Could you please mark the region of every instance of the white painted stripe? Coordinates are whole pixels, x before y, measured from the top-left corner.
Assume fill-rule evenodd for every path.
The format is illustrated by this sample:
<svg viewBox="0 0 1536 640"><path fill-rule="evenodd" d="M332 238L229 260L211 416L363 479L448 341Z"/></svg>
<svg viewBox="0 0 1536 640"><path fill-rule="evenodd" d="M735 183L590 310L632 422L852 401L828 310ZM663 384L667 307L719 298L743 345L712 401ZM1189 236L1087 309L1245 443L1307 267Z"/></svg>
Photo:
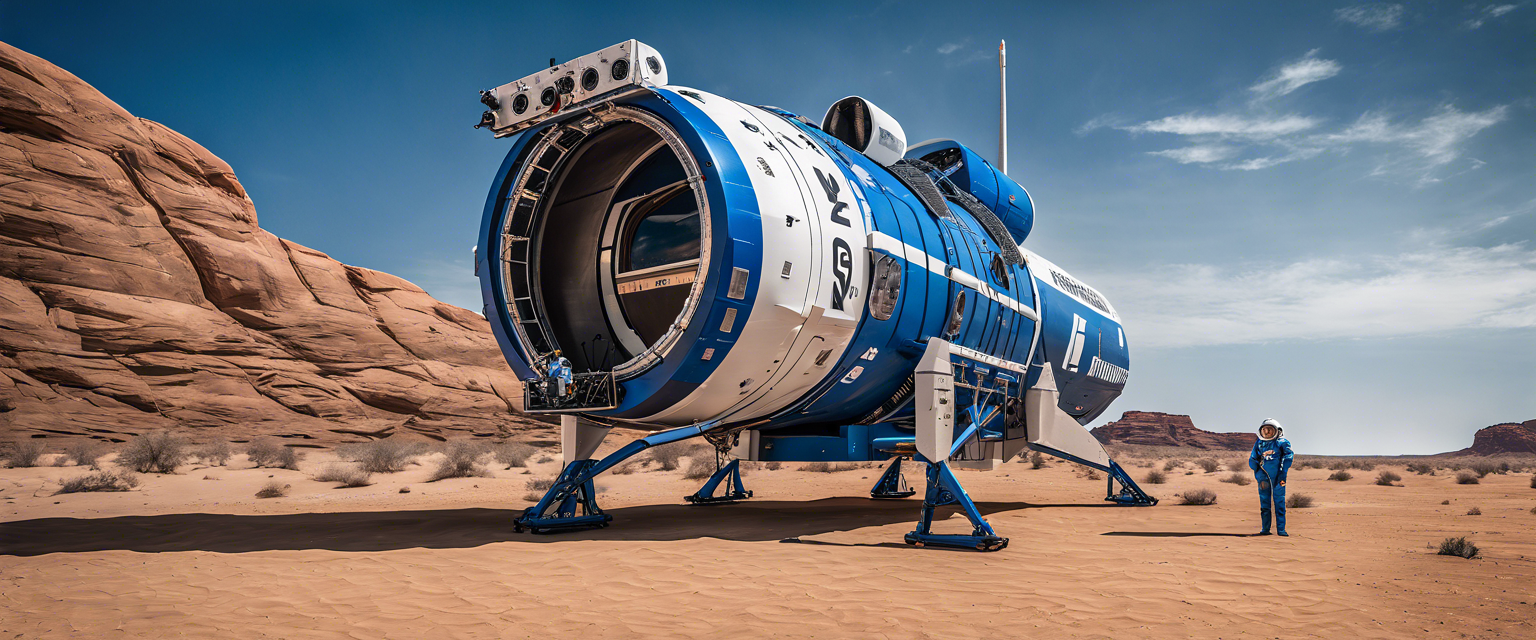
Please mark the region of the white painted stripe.
<svg viewBox="0 0 1536 640"><path fill-rule="evenodd" d="M927 254L923 251L881 232L871 232L868 239L868 246L873 249L883 251L892 255L899 256L911 263L927 269L931 272L951 280L961 285L975 290L982 295L1037 323L1039 318L1034 309L996 290L985 282L970 274L951 266L945 261Z"/></svg>
<svg viewBox="0 0 1536 640"><path fill-rule="evenodd" d="M997 367L1011 370L1022 374L1027 372L1026 367L1022 364L1006 360L969 348L951 343L950 347L951 353Z"/></svg>

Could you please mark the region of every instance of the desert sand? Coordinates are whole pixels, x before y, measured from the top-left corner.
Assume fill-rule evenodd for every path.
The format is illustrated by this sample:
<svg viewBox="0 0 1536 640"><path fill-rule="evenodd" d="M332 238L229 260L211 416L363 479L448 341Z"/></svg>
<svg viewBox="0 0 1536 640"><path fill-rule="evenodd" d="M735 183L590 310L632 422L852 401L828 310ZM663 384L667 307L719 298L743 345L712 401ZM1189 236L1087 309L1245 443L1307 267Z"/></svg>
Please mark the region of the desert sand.
<svg viewBox="0 0 1536 640"><path fill-rule="evenodd" d="M918 500L872 501L865 496L879 469L818 473L749 463L747 481L758 497L735 505L684 507L680 498L699 485L675 470L600 477L601 503L615 517L611 528L558 535L513 534L509 522L526 505L527 479L555 475L556 459L482 476L426 483L433 457L400 473L375 475L373 486L345 489L309 479L331 456L316 450L295 470L252 469L240 454L225 467L184 466L174 475L146 475L131 492L53 495L59 479L82 473L76 466L0 470L0 635L25 638L217 637L222 638L567 638L579 634L609 637L938 638L1241 638L1533 637L1536 608L1536 495L1527 474L1490 475L1477 485L1456 485L1452 474L1414 475L1399 468L1405 487L1377 486L1367 471L1346 482L1328 482L1326 469L1294 470L1289 488L1315 497L1315 507L1290 510L1291 538L1249 536L1257 530L1256 489L1218 482L1225 472L1174 471L1167 484L1146 486L1164 502L1148 509L1102 503L1104 484L1061 462L1038 470L1013 462L994 472L959 472L963 482L1010 547L996 554L909 547L900 541L917 518ZM1466 534L1484 550L1479 559L1439 556L1425 545ZM1179 506L1174 494L1201 486L1219 493L1215 506ZM253 493L274 478L292 486L287 497L257 500ZM962 516L937 523L939 532L967 530Z"/></svg>

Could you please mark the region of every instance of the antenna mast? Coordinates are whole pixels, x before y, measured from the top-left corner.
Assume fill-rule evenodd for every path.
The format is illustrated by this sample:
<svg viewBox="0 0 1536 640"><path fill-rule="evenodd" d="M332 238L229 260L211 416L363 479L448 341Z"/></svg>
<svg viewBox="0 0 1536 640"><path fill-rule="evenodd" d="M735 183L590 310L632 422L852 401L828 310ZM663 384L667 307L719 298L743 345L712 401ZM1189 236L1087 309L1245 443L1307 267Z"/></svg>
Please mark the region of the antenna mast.
<svg viewBox="0 0 1536 640"><path fill-rule="evenodd" d="M998 165L1001 172L1006 175L1008 170L1007 147L1007 94L1006 71L1006 40L1000 40L999 49L1000 87L1000 111L998 159Z"/></svg>

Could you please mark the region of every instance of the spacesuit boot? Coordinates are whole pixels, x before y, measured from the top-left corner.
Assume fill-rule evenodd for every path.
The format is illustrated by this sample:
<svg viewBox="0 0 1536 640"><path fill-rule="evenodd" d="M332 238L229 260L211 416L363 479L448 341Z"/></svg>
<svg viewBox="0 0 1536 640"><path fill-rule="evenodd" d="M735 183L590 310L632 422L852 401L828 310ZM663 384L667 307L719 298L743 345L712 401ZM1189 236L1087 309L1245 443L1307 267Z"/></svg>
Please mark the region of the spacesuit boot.
<svg viewBox="0 0 1536 640"><path fill-rule="evenodd" d="M1267 497L1261 493L1261 509L1260 509L1262 528L1258 535L1271 535L1271 524L1272 516Z"/></svg>
<svg viewBox="0 0 1536 640"><path fill-rule="evenodd" d="M1288 536L1286 529L1286 505L1285 486L1279 485L1272 488L1272 497L1276 529L1276 533L1280 536ZM1268 521L1266 517L1266 526Z"/></svg>

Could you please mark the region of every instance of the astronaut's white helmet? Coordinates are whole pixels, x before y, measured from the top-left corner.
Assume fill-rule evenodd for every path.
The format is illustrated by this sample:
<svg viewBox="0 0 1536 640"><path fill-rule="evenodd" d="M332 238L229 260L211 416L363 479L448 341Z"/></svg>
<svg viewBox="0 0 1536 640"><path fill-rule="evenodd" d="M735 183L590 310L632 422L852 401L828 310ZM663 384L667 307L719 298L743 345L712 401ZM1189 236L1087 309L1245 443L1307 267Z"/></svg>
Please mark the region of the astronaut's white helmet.
<svg viewBox="0 0 1536 640"><path fill-rule="evenodd" d="M1267 419L1261 423L1258 431L1258 435L1261 440L1273 440L1283 436L1283 428L1277 420L1271 419ZM1272 427L1276 430L1272 437L1264 437L1264 431L1265 427Z"/></svg>

